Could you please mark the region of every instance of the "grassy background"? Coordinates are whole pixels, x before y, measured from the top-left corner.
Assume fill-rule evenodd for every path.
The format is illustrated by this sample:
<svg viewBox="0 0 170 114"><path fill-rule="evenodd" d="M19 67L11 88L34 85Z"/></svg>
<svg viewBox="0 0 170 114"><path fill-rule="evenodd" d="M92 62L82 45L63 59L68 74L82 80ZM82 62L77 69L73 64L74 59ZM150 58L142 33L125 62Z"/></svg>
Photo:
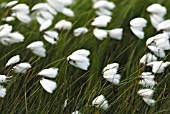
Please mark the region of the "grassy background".
<svg viewBox="0 0 170 114"><path fill-rule="evenodd" d="M156 113L154 114L163 113L168 114L170 111L170 74L168 69L162 74L157 75L155 79L158 83L153 97L157 102L154 107L150 107L144 103L141 97L136 93L141 87L138 83L139 79L138 76L144 71L150 71L144 66L139 65L139 61L142 56L149 51L145 45L147 38L157 34L156 30L151 25L149 19L149 15L146 10L147 7L153 3L159 3L167 7L168 13L165 18L166 19L170 18L170 0L111 0L117 5L113 12L112 20L107 29L122 27L124 29L123 40L119 41L108 38L102 41L97 40L92 33L93 28L90 24L96 15L94 10L92 8L92 0L76 0L76 3L69 7L75 11L75 17L69 18L59 13L54 19L52 29L56 22L62 19L66 19L74 23L71 30L67 31L61 31L60 35L60 39L57 45L51 45L45 41L39 31L39 24L34 20L29 24L23 24L18 21L12 22L9 24L13 25L14 31L18 31L25 35L25 39L24 43L20 43L9 46L4 46L0 43L0 74L14 75L12 79L6 86L7 88L7 94L4 98L0 98L0 114L45 114L49 113L54 114L69 114L74 111L77 110L84 114L110 114L117 113L121 114L138 113ZM55 80L58 86L52 95L43 90L43 89L39 83L40 77L36 74L41 70L50 67L59 67L59 74ZM91 51L90 60L91 66L88 71L83 71L68 64L66 60L66 57L76 50L83 48ZM121 83L117 86L115 86L106 81L102 76L102 70L107 64L113 62L118 62L120 65L119 71L122 76ZM33 68L29 70L26 74L14 74L11 72L11 68L6 68L4 67L8 59L17 54L21 54L21 62L29 61ZM148 26L144 29L146 36L143 40L140 40L134 36L129 27L129 21L136 17L143 17L148 20ZM31 53L30 51L25 49L28 44L35 40L40 40L44 41L47 51L47 57L43 58L40 58ZM91 104L93 99L100 94L103 94L109 102L110 108L106 111L92 107ZM82 36L74 38L73 29L84 26L89 28L89 32ZM37 3L44 2L43 0L19 0L23 3L27 3L31 7ZM0 9L0 20L7 14L7 10ZM65 99L68 99L68 104L66 108L63 108ZM168 56L162 60L170 60L169 54ZM5 22L0 22L1 26ZM0 2L6 1L5 0L1 0Z"/></svg>

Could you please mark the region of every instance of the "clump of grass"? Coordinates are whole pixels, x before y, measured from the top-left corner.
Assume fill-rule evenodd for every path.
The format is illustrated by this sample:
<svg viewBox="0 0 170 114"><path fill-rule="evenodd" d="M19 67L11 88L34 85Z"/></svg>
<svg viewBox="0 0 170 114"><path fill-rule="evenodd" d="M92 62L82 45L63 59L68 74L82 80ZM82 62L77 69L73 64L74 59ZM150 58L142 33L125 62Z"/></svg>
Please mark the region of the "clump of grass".
<svg viewBox="0 0 170 114"><path fill-rule="evenodd" d="M105 28L108 29L120 27L123 28L123 39L120 41L107 38L102 41L97 40L92 33L94 28L90 25L94 17L96 17L95 11L92 9L93 1L85 0L76 0L75 4L69 7L76 13L74 17L70 18L59 13L53 20L53 24L64 18L73 23L72 28L67 31L61 31L57 45L51 45L43 39L42 35L39 31L39 24L34 20L27 24L23 24L17 20L9 24L13 26L13 30L20 31L25 37L25 41L22 43L18 43L6 46L0 44L0 64L0 74L4 74L13 75L13 78L6 84L4 84L8 92L4 98L0 98L0 113L3 114L21 114L25 113L38 114L42 113L43 114L69 114L74 111L78 110L84 114L97 114L130 113L168 113L170 110L169 106L170 100L169 101L170 93L170 78L169 67L161 74L156 74L156 80L158 83L156 87L154 96L156 103L153 107L147 106L136 92L142 87L138 83L140 74L144 71L148 69L140 65L139 61L142 56L149 51L146 46L146 40L150 37L158 33L152 26L149 20L149 15L146 10L148 6L154 3L158 3L164 5L167 9L169 13L170 2L163 0L152 0L148 1L138 0L110 0L116 4L116 8L112 11L113 15L110 24ZM57 84L57 89L51 94L47 93L41 86L39 82L40 78L37 74L43 69L53 67L59 68L58 76L54 80ZM86 49L90 51L90 68L86 71L74 67L69 64L66 59L70 54L79 49ZM10 71L12 67L6 68L4 67L9 58L18 54L22 57L21 62L28 61L32 67L26 74L14 74ZM103 78L102 73L103 68L108 64L115 62L120 63L119 72L121 75L121 80L120 84L116 86L108 82ZM144 28L145 38L140 40L131 32L129 23L131 19L136 17L144 17L148 22L148 26ZM46 58L38 57L25 48L27 45L38 40L43 41L46 49ZM99 108L95 108L92 104L93 98L102 94L103 94L108 101L109 105L108 110L103 110ZM82 26L88 27L89 32L76 38L73 34L73 30ZM28 4L31 7L38 3L46 1L40 0L23 0L19 2ZM8 9L0 8L0 20L8 13ZM163 59L169 61L170 59L169 52L167 51L167 56ZM68 102L66 107L64 107L64 103L67 98ZM165 18L170 18L170 14L168 13ZM1 20L0 25L5 24ZM7 1L2 0L1 3Z"/></svg>

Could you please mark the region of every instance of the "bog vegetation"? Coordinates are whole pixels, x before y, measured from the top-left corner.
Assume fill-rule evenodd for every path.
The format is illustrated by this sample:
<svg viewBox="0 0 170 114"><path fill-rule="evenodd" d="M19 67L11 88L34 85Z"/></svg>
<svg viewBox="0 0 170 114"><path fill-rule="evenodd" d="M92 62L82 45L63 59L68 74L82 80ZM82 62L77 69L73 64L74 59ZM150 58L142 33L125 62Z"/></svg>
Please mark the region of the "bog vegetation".
<svg viewBox="0 0 170 114"><path fill-rule="evenodd" d="M143 114L162 113L168 114L170 111L170 50L170 1L166 0L74 0L22 0L18 1L0 0L0 93L0 114L115 114L126 114L139 113Z"/></svg>

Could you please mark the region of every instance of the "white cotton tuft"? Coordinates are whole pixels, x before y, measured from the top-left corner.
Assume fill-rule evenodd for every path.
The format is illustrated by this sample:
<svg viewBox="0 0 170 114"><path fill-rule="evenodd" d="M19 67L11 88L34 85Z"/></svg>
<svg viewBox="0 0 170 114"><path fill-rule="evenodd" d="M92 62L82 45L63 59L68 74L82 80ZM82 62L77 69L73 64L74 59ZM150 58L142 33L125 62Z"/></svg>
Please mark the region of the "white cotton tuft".
<svg viewBox="0 0 170 114"><path fill-rule="evenodd" d="M101 0L96 2L95 2L93 6L94 9L104 8L112 10L117 6L112 2L107 1L103 0Z"/></svg>
<svg viewBox="0 0 170 114"><path fill-rule="evenodd" d="M137 28L131 27L130 26L131 31L140 39L143 39L144 37L144 32L141 30Z"/></svg>
<svg viewBox="0 0 170 114"><path fill-rule="evenodd" d="M159 4L154 4L150 5L147 9L147 11L151 13L152 14L156 14L160 16L162 16L166 15L167 11L167 9L163 6Z"/></svg>
<svg viewBox="0 0 170 114"><path fill-rule="evenodd" d="M143 39L144 38L144 34L143 29L145 26L146 28L147 22L144 18L137 17L139 18L135 18L130 21L130 25L131 27L130 28L133 33L140 39Z"/></svg>
<svg viewBox="0 0 170 114"><path fill-rule="evenodd" d="M110 63L112 64L108 64L103 70L103 72L104 72L111 69L118 69L119 68L119 64L117 63Z"/></svg>
<svg viewBox="0 0 170 114"><path fill-rule="evenodd" d="M163 73L166 67L168 67L170 64L170 62L156 61L154 61L149 63L148 62L147 66L151 66L152 68L152 72L155 73Z"/></svg>
<svg viewBox="0 0 170 114"><path fill-rule="evenodd" d="M6 88L4 88L1 84L0 87L0 97L3 97L1 98L5 97L6 93Z"/></svg>
<svg viewBox="0 0 170 114"><path fill-rule="evenodd" d="M12 32L14 33L10 33L8 36L13 40L13 42L17 43L18 42L23 42L25 38L21 33L17 32Z"/></svg>
<svg viewBox="0 0 170 114"><path fill-rule="evenodd" d="M6 63L6 67L14 64L19 62L20 60L20 55L15 55L17 56L14 56L8 60L7 65Z"/></svg>
<svg viewBox="0 0 170 114"><path fill-rule="evenodd" d="M157 26L157 30L160 31L161 30L170 31L170 20L169 19L164 21L163 21Z"/></svg>
<svg viewBox="0 0 170 114"><path fill-rule="evenodd" d="M130 21L130 25L133 27L138 28L142 28L146 27L147 23L147 21L143 18L137 17L139 18L135 18Z"/></svg>
<svg viewBox="0 0 170 114"><path fill-rule="evenodd" d="M29 68L30 70L31 66L29 63L25 62L24 63L20 63L13 67L13 72L16 73L26 73Z"/></svg>
<svg viewBox="0 0 170 114"><path fill-rule="evenodd" d="M24 23L28 23L32 20L30 16L26 14L21 12L17 12L16 15L17 19Z"/></svg>
<svg viewBox="0 0 170 114"><path fill-rule="evenodd" d="M8 77L5 75L0 75L0 83L6 83L10 80L7 80L13 77L12 76L8 76Z"/></svg>
<svg viewBox="0 0 170 114"><path fill-rule="evenodd" d="M151 98L154 92L152 89L141 89L136 93L143 97L147 98Z"/></svg>
<svg viewBox="0 0 170 114"><path fill-rule="evenodd" d="M4 6L6 7L10 7L15 5L19 2L15 0L10 2L9 2Z"/></svg>
<svg viewBox="0 0 170 114"><path fill-rule="evenodd" d="M35 54L41 57L45 57L46 55L46 49L44 47L44 43L41 41L36 41L34 42L33 42L26 47L28 49L29 49Z"/></svg>
<svg viewBox="0 0 170 114"><path fill-rule="evenodd" d="M151 74L153 73L150 72L143 72L140 76L141 78L149 80L153 80L155 76Z"/></svg>
<svg viewBox="0 0 170 114"><path fill-rule="evenodd" d="M89 51L84 49L79 49L81 50L78 50L74 52L70 55L67 57L67 61L72 65L83 70L88 70L89 64L90 66L90 61L88 57L88 55L91 53Z"/></svg>
<svg viewBox="0 0 170 114"><path fill-rule="evenodd" d="M57 87L57 86L56 82L46 79L45 80L44 78L40 80L40 83L45 90L49 93L53 93L53 92Z"/></svg>
<svg viewBox="0 0 170 114"><path fill-rule="evenodd" d="M70 114L82 114L78 111L75 111Z"/></svg>
<svg viewBox="0 0 170 114"><path fill-rule="evenodd" d="M108 101L104 99L106 98L102 95L99 95L101 96L97 96L92 102L92 105L98 108L103 108L101 109L107 110L109 106L108 103Z"/></svg>
<svg viewBox="0 0 170 114"><path fill-rule="evenodd" d="M158 30L161 28L158 28L158 26L164 19L165 14L166 16L167 10L164 6L163 6L159 4L153 4L151 5L147 8L147 10L150 14L151 12L150 17L150 19L153 26L155 28Z"/></svg>
<svg viewBox="0 0 170 114"><path fill-rule="evenodd" d="M90 55L90 51L85 49L80 49L75 51L71 54L73 54L80 55L86 57L88 57Z"/></svg>
<svg viewBox="0 0 170 114"><path fill-rule="evenodd" d="M52 24L52 20L48 20L46 21L42 24L41 25L39 30L40 32L45 30L51 26Z"/></svg>
<svg viewBox="0 0 170 114"><path fill-rule="evenodd" d="M8 16L8 17L1 19L6 22L10 22L15 20L15 17L11 16Z"/></svg>
<svg viewBox="0 0 170 114"><path fill-rule="evenodd" d="M92 23L91 24L92 26L101 27L106 27L111 20L112 18L109 16L108 16L103 15L96 17Z"/></svg>
<svg viewBox="0 0 170 114"><path fill-rule="evenodd" d="M115 29L109 30L108 33L109 36L114 39L121 40L122 39L123 29L121 28L117 28Z"/></svg>
<svg viewBox="0 0 170 114"><path fill-rule="evenodd" d="M49 69L44 69L40 72L37 74L39 75L51 78L55 78L57 76L58 72L58 68L47 68Z"/></svg>
<svg viewBox="0 0 170 114"><path fill-rule="evenodd" d="M117 74L118 69L119 65L118 63L110 63L112 64L108 64L103 70L103 77L108 81L115 85L118 85L120 83L121 75L119 74Z"/></svg>
<svg viewBox="0 0 170 114"><path fill-rule="evenodd" d="M46 11L40 11L39 10L38 15L41 16L46 20L53 20L54 18L54 17L50 12Z"/></svg>
<svg viewBox="0 0 170 114"><path fill-rule="evenodd" d="M84 27L81 27L74 30L74 36L78 37L79 36L88 32L88 29Z"/></svg>
<svg viewBox="0 0 170 114"><path fill-rule="evenodd" d="M100 16L103 15L111 16L112 15L112 11L110 10L113 10L116 6L114 3L106 0L101 0L94 2L93 7L93 9L97 10L96 11L96 14Z"/></svg>
<svg viewBox="0 0 170 114"><path fill-rule="evenodd" d="M36 18L37 22L41 25L47 20L45 19L44 18L40 16L36 16Z"/></svg>
<svg viewBox="0 0 170 114"><path fill-rule="evenodd" d="M63 8L63 10L61 12L65 15L69 17L74 17L74 13L71 9L67 8Z"/></svg>
<svg viewBox="0 0 170 114"><path fill-rule="evenodd" d="M148 53L144 55L140 60L140 64L145 64L155 61L157 61L157 57L154 55L150 53Z"/></svg>
<svg viewBox="0 0 170 114"><path fill-rule="evenodd" d="M43 47L44 45L42 41L36 41L34 42L33 42L26 47L29 49L34 49L39 47Z"/></svg>
<svg viewBox="0 0 170 114"><path fill-rule="evenodd" d="M155 100L154 99L148 98L143 97L144 102L150 106L154 106L155 102Z"/></svg>
<svg viewBox="0 0 170 114"><path fill-rule="evenodd" d="M0 37L4 37L9 35L7 34L10 34L12 30L12 26L7 24L3 24L5 25L1 25L0 28Z"/></svg>
<svg viewBox="0 0 170 114"><path fill-rule="evenodd" d="M108 30L106 30L95 28L93 31L94 36L98 39L100 40L104 40L102 39L107 38L107 33L108 35L107 31Z"/></svg>
<svg viewBox="0 0 170 114"><path fill-rule="evenodd" d="M154 88L154 87L157 83L157 82L153 80L143 79L139 81L139 85L140 84L145 87L147 87Z"/></svg>
<svg viewBox="0 0 170 114"><path fill-rule="evenodd" d="M157 28L160 23L164 20L164 18L159 16L160 15L152 14L150 16L150 20L153 27L157 29L159 28Z"/></svg>
<svg viewBox="0 0 170 114"><path fill-rule="evenodd" d="M57 24L56 22L55 29L62 30L67 30L71 28L72 27L72 23L68 21L64 20L59 21Z"/></svg>
<svg viewBox="0 0 170 114"><path fill-rule="evenodd" d="M51 31L46 31L43 36L46 41L53 45L56 44L57 44L57 42L59 39L58 34L59 36L58 32L50 30Z"/></svg>
<svg viewBox="0 0 170 114"><path fill-rule="evenodd" d="M100 15L112 16L112 12L111 11L104 8L99 8L101 9L97 9L96 12L97 15L102 16Z"/></svg>
<svg viewBox="0 0 170 114"><path fill-rule="evenodd" d="M164 58L165 56L165 51L163 49L155 47L156 46L148 46L148 50L149 49L157 56L161 58Z"/></svg>
<svg viewBox="0 0 170 114"><path fill-rule="evenodd" d="M25 4L19 4L15 5L13 8L12 6L12 11L16 12L17 13L29 14L30 13L29 8L29 6Z"/></svg>
<svg viewBox="0 0 170 114"><path fill-rule="evenodd" d="M47 4L45 3L39 3L35 5L34 5L31 10L34 11L46 11L47 9Z"/></svg>

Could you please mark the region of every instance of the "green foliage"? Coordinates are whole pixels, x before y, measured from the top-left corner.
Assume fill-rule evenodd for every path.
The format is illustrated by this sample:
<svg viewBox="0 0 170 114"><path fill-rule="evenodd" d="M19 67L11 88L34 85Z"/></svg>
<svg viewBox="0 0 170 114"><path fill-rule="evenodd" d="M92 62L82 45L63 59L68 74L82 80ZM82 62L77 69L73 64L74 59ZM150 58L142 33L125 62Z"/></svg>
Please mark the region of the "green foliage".
<svg viewBox="0 0 170 114"><path fill-rule="evenodd" d="M44 40L39 30L39 24L34 20L29 24L24 24L18 21L9 23L14 26L14 30L19 31L27 38L23 43L19 43L8 46L4 46L0 44L0 64L0 74L14 75L12 79L7 86L7 94L4 98L0 98L0 114L48 114L69 114L74 111L77 110L84 114L111 114L116 113L121 114L142 113L140 114L147 113L151 114L154 113L163 113L167 114L170 110L170 76L169 69L166 70L166 73L156 76L156 80L158 83L153 98L156 99L156 106L150 107L144 103L141 97L137 95L137 91L141 88L138 84L139 79L138 77L145 67L139 65L139 61L142 56L149 51L145 45L147 38L157 34L156 30L151 25L149 19L149 15L146 11L146 8L153 3L159 3L167 7L168 11L166 18L170 18L170 0L111 0L117 5L113 12L112 20L107 29L122 27L124 29L123 40L119 41L109 38L102 41L97 40L92 33L93 28L90 24L96 15L94 10L92 8L92 4L91 0L77 0L75 4L71 6L71 7L75 13L75 17L69 18L59 13L52 22L55 23L62 19L66 19L74 23L71 30L67 31L61 31L59 37L59 41L57 45L51 45ZM91 66L88 71L83 71L68 64L65 58L75 50L83 48L88 50L91 52L90 59ZM49 67L55 67L59 68L59 74L55 80L57 83L57 88L52 95L48 93L39 84L40 77L36 74L43 69ZM5 64L9 58L20 53L22 62L26 61L30 62L33 68L25 74L20 75L11 73L11 68L5 68ZM115 86L106 81L102 76L102 70L107 64L112 62L116 62L120 64L120 73L122 76L121 83L117 86ZM146 35L145 39L140 40L134 36L129 27L129 21L136 17L145 17L148 21L148 25L144 30ZM40 58L33 54L28 50L26 50L26 47L30 42L40 40L44 41L47 52L47 57L43 58ZM109 103L110 108L106 111L91 106L92 100L100 94L104 94ZM89 28L89 32L82 36L76 38L73 34L73 29L84 26ZM20 2L26 3L31 7L37 3L44 2L44 0L20 0ZM0 20L3 16L7 15L6 10L0 8ZM66 108L63 108L65 99L68 99L68 104ZM167 56L166 60L170 60L169 56ZM1 21L0 24L4 24ZM6 0L1 0L2 2Z"/></svg>

